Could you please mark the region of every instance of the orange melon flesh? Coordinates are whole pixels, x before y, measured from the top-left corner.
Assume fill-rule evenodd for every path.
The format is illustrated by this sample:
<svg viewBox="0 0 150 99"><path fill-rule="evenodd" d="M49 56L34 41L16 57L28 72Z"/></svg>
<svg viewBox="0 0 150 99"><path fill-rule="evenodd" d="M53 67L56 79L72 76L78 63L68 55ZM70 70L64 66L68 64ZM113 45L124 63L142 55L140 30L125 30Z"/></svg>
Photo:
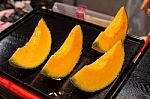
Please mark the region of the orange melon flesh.
<svg viewBox="0 0 150 99"><path fill-rule="evenodd" d="M31 69L36 67L40 65L47 57L50 51L51 47L51 34L43 18L41 18L32 35L30 39L25 45L25 46L22 47L17 49L10 59L9 58L9 63L14 66L21 68L27 69Z"/></svg>
<svg viewBox="0 0 150 99"><path fill-rule="evenodd" d="M57 52L53 54L45 65L41 72L42 73L47 76L55 79L67 76L73 69L78 61L79 60L82 48L83 40L81 27L78 25L76 25L71 31L70 33L63 44Z"/></svg>
<svg viewBox="0 0 150 99"><path fill-rule="evenodd" d="M70 78L71 82L78 88L84 91L89 92L94 92L98 90L102 89L110 84L117 76L121 70L121 69L123 65L124 59L124 55L125 55L123 46L121 41L118 41L111 49L98 59L94 62L88 65L86 65L74 75Z"/></svg>
<svg viewBox="0 0 150 99"><path fill-rule="evenodd" d="M106 31L101 32L93 43L92 46L92 48L102 53L104 53L108 51L118 40L120 40L124 41L125 38L127 34L128 22L128 20L126 12L124 7L121 7L117 14L116 15L113 20L110 24L105 30Z"/></svg>

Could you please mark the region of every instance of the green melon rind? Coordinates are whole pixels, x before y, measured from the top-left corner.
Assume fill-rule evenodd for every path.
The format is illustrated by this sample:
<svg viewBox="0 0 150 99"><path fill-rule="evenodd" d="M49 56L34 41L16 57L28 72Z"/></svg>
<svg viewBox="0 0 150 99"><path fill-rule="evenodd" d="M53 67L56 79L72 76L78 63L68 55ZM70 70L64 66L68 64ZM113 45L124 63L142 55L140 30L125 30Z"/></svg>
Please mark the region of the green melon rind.
<svg viewBox="0 0 150 99"><path fill-rule="evenodd" d="M15 60L12 56L8 61L10 65L18 68L27 69L33 69L37 67L43 63L47 58L50 52L50 48L49 51L46 57L42 59L44 60L41 60L41 63L40 61L38 65L33 65L31 68L30 66L28 67L25 65L17 63L17 61L15 61Z"/></svg>
<svg viewBox="0 0 150 99"><path fill-rule="evenodd" d="M123 60L121 64L121 67L117 75L114 76L111 82L109 82L104 86L103 87L92 90L88 90L84 88L82 88L81 84L78 83L76 78L73 76L69 79L72 84L79 89L85 92L95 92L103 89L110 85L112 83L114 83L112 82L116 79L120 72L123 66L123 64L125 60L125 53L123 49L123 55L124 53L123 58ZM122 47L124 50L124 45L123 40L121 40L122 42Z"/></svg>
<svg viewBox="0 0 150 99"><path fill-rule="evenodd" d="M122 68L122 66L118 74L115 76L114 77L111 82L108 83L104 86L103 87L92 90L90 90L82 88L82 86L81 85L77 83L77 79L75 77L71 77L70 80L73 85L79 89L85 92L95 92L103 89L110 85L112 83L114 83L112 82L116 79L120 72Z"/></svg>
<svg viewBox="0 0 150 99"><path fill-rule="evenodd" d="M103 53L107 52L102 48L100 47L100 43L98 41L94 41L92 45L92 48L97 51Z"/></svg>
<svg viewBox="0 0 150 99"><path fill-rule="evenodd" d="M22 64L17 63L17 61L15 61L15 60L12 56L8 61L10 65L18 68L27 69L33 69L37 67L43 63L47 58L49 54L51 49L52 39L51 40L50 38L49 50L47 54L48 55L44 57L42 61L41 59L41 63L40 61L39 64L31 66L33 67L28 67ZM44 22L47 27L47 30L48 28L50 35L49 33L50 37L51 38L51 32L48 27L45 21ZM44 19L43 18L43 20L44 20Z"/></svg>
<svg viewBox="0 0 150 99"><path fill-rule="evenodd" d="M103 53L108 52L105 50L101 47L100 48L100 43L98 41L94 41L92 45L92 48L97 51ZM127 22L127 26L126 33L127 34L129 26L129 22L128 22ZM128 16L126 10L125 11L127 19L127 20L128 21ZM127 35L125 35L125 37L120 40L125 41L125 39ZM97 45L97 43L98 43L98 44Z"/></svg>
<svg viewBox="0 0 150 99"><path fill-rule="evenodd" d="M86 89L82 88L82 86L76 82L78 80L74 78L76 77L71 77L70 80L73 85L82 91L87 92L95 92L103 89L108 86L116 79L119 74L113 78L112 82L109 82L107 85L100 88L95 89L91 90ZM120 69L120 71L121 71L121 70Z"/></svg>
<svg viewBox="0 0 150 99"><path fill-rule="evenodd" d="M63 75L59 76L50 75L46 70L47 69L42 69L41 72L41 74L45 75L47 77L51 77L49 78L56 79L63 78L69 75L73 70L76 66L78 62L80 59L81 53L82 55L82 49L81 52L77 61L75 64L76 64L69 72Z"/></svg>
<svg viewBox="0 0 150 99"><path fill-rule="evenodd" d="M46 71L46 68L45 70L43 66L43 70L42 68L41 73L42 74L53 79L65 78L67 76L71 73L76 66L78 62L80 59L81 53L82 55L83 43L83 31L81 35L82 37L82 45L81 43L82 46L79 57L78 57L76 62L72 69L70 71L63 75L59 76L52 75ZM55 53L54 52L54 54L55 54Z"/></svg>

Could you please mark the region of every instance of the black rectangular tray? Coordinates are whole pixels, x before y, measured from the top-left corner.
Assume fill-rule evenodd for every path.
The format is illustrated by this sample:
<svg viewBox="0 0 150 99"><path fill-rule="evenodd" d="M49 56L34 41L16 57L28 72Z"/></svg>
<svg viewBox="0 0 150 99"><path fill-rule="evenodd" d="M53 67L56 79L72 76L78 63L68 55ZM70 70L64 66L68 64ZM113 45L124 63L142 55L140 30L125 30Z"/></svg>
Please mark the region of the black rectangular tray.
<svg viewBox="0 0 150 99"><path fill-rule="evenodd" d="M107 98L111 97L111 94L116 92L116 91L120 86L122 83L122 79L124 79L126 75L132 66L130 64L140 48L143 43L144 42L140 40L132 37L131 36L127 36L124 44L125 48L125 59L123 67L119 75L112 84L101 90L93 93L89 93L83 92L74 87L68 80L70 76L71 76L80 69L86 64L89 64L96 60L96 59L102 55L102 53L100 53L92 49L91 46L92 43L98 35L99 33L105 29L99 26L73 18L43 9L38 9L33 11L1 33L0 36L0 74L4 76L4 75L8 77L34 92L40 95L44 98L50 97L48 98L65 99L82 99L93 98L91 99L98 98ZM52 46L51 51L48 57L48 58L57 51L64 41L68 35L70 31L76 24L80 24L82 28L83 34L83 50L80 59L75 68L71 74L59 81L50 79L40 74L38 78L37 75L46 62L48 60L47 59L37 68L29 70L26 70L13 67L9 65L8 60L12 55L18 47L24 46L25 44L30 38L35 28L41 17L43 17L47 24L51 32L52 38ZM33 81L33 80L36 76L37 78L34 82ZM118 86L115 85L117 84ZM110 94L107 93L112 93ZM62 94L60 95L57 94Z"/></svg>

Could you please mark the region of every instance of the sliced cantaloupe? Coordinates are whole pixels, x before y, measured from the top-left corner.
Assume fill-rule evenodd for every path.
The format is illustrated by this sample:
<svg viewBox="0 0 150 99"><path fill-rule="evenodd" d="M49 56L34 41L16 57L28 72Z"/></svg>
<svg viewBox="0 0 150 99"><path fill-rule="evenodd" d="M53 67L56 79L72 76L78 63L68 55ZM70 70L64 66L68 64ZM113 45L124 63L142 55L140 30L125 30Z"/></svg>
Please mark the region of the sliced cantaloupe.
<svg viewBox="0 0 150 99"><path fill-rule="evenodd" d="M71 82L78 88L84 91L89 92L94 92L98 90L102 89L107 86L116 78L120 71L123 65L124 59L124 55L125 55L123 46L121 41L118 41L113 47L102 56L94 62L92 64L86 65L74 75L70 78Z"/></svg>
<svg viewBox="0 0 150 99"><path fill-rule="evenodd" d="M108 51L108 50L119 40L125 41L124 40L127 34L128 22L128 20L126 12L124 7L121 7L120 9L113 20L110 24L105 30L106 31L101 32L93 43L92 46L92 48L102 53L104 53Z"/></svg>
<svg viewBox="0 0 150 99"><path fill-rule="evenodd" d="M25 46L22 47L17 49L14 54L13 54L9 60L9 63L14 66L17 67L25 69L31 69L36 67L40 65L47 57L50 51L51 47L51 34L43 18L41 18L32 35L30 39L25 45Z"/></svg>
<svg viewBox="0 0 150 99"><path fill-rule="evenodd" d="M83 40L81 27L78 25L76 25L71 31L69 35L63 44L57 52L53 54L45 65L41 72L42 73L47 76L55 79L64 77L68 75L73 69L78 61L79 60L82 48L82 46Z"/></svg>

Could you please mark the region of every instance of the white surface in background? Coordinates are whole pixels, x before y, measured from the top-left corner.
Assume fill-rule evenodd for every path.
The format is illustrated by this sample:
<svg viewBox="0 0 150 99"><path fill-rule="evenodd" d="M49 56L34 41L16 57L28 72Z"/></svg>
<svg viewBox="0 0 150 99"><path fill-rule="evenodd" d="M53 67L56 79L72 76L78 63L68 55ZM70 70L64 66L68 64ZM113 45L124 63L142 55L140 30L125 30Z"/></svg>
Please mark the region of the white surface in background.
<svg viewBox="0 0 150 99"><path fill-rule="evenodd" d="M102 13L100 13L87 9L85 13L85 21L90 22L94 24L99 25L103 27L107 27L110 22L112 21L113 17ZM77 7L62 3L55 3L52 9L55 13L56 12L69 16L77 18L76 17L76 11Z"/></svg>

